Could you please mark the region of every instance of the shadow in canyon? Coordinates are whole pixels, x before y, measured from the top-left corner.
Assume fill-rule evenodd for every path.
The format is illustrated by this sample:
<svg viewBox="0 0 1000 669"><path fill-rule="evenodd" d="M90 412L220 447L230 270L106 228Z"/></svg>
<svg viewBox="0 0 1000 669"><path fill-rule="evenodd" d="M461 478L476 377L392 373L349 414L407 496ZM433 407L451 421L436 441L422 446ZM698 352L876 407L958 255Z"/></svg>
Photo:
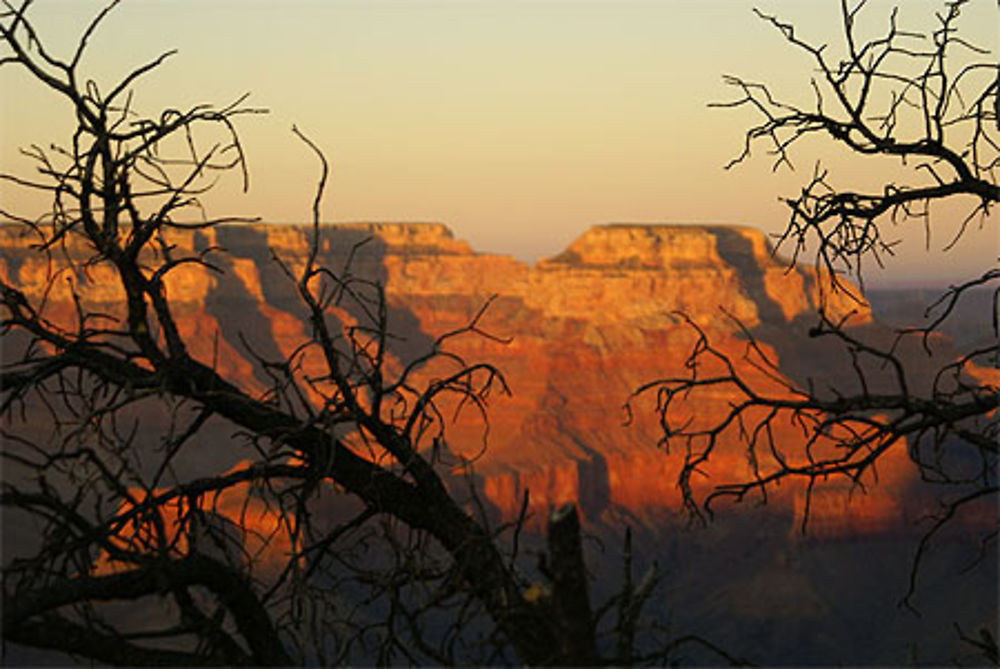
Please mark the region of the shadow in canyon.
<svg viewBox="0 0 1000 669"><path fill-rule="evenodd" d="M978 663L974 650L959 643L957 633L946 635L943 628L970 620L984 621L995 630L1000 602L996 569L996 545L982 538L996 531L1000 510L990 501L969 507L935 538L936 543L922 562L913 603L919 615L899 605L909 583L909 571L919 541L942 510L942 497L954 498L973 489L945 488L915 473L892 493L883 493L881 477L870 489L857 488L848 482L824 481L816 489L828 500L870 495L893 495L885 501L899 506L896 525L869 535L817 538L814 528L790 535L785 550L794 557L779 571L784 584L794 581L794 571L805 577L799 596L821 595L823 631L820 638L794 640L800 623L789 621L793 648L812 649L803 657L787 656L797 662L824 663L815 651L839 639L850 638L873 653L867 658L851 653L827 656L840 662L900 663L904 657L887 653L890 646L908 648L906 661L917 664L953 661ZM761 322L749 330L751 336L773 348L779 370L799 388L813 388L822 396L900 392L891 368L870 357L862 360L863 382L846 348L838 340L808 336L819 317L808 311L789 320L766 289L764 270L753 258L751 243L734 230L712 229L721 258L740 271L744 293L755 302ZM896 325L880 322L876 311L873 321L846 325L850 334L885 351L893 347L906 370L909 389L929 394L939 368L959 356L950 338L937 337L930 340L932 355L923 350L919 336L897 341ZM951 457L950 465L965 469L971 482L982 463L976 448L953 439L935 450L937 458ZM775 579L767 592L747 593L750 597L773 597L783 586ZM865 625L849 619L852 611L864 611ZM805 289L810 292L817 276L804 273ZM900 444L894 450L909 465L906 453L897 452L906 445ZM768 568L762 567L760 579L767 579ZM765 646L770 645L763 636L755 641ZM754 635L752 624L745 632Z"/></svg>
<svg viewBox="0 0 1000 669"><path fill-rule="evenodd" d="M218 288L207 299L206 308L219 322L221 334L236 351L246 352L245 340L254 352L269 360L285 360L285 355L275 336L273 320L260 311L262 306L283 313L307 327L307 311L299 296L297 287L281 268L275 257L285 263L294 273L304 261L305 247L296 250L272 249L269 245L267 232L263 227L241 226L218 226L215 231L219 244L228 252L212 257L225 270L219 278ZM317 265L328 268L340 279L356 277L384 286L389 278L385 263L387 248L385 241L367 230L321 226ZM435 340L422 330L418 319L411 311L397 301L386 299L390 351L404 366L431 349ZM249 260L256 271L263 300L259 300L249 292L235 270L234 261ZM356 300L346 299L338 305L357 322L370 327L370 320ZM373 303L367 305L377 313L371 285L359 290ZM263 371L255 364L255 373L261 382L268 383ZM327 311L327 317L341 325L335 311ZM284 342L286 352L301 342ZM312 235L311 229L299 228L305 236ZM291 256L294 252L299 257L283 257L283 253Z"/></svg>
<svg viewBox="0 0 1000 669"><path fill-rule="evenodd" d="M692 528L672 509L630 509L617 506L610 500L608 461L586 432L565 424L565 392L550 385L538 419L547 421L534 436L560 431L565 444L533 444L572 459L589 540L585 542L595 604L606 602L621 585L621 550L623 527L633 527L636 576L656 561L664 578L646 609L646 623L656 619L673 638L694 632L751 661L792 665L942 663L954 657L959 646L951 623L997 619L996 576L987 567L957 581L954 576L978 548L978 543L958 533L938 548L915 601L925 614L919 618L896 606L906 587L907 567L919 533L856 536L827 540L788 531L797 525L790 509L727 506L708 528ZM282 360L291 335L297 345L307 330L281 333L273 327L275 314L285 314L289 322L306 323L295 286L272 259L266 229L248 226L216 227L217 240L231 255L215 254L211 259L225 269L204 307L218 321L220 337L244 355L243 337L263 358ZM839 348L806 336L816 317L806 314L787 321L780 305L767 293L764 270L755 260L751 242L737 231L712 227L720 256L740 273L743 289L757 307L761 322L751 333L774 348L783 373L802 387L812 378L839 383L851 383L849 358ZM324 227L319 263L342 273L353 249L352 274L384 283L390 279L386 259L392 251L381 238L364 229ZM431 348L438 333L425 332L417 313L395 298L387 303L392 353L405 365ZM232 458L245 447L231 438L224 426L215 426L196 457L188 457L184 475L203 473L228 449ZM448 484L458 497L471 496L470 479L492 522L501 523L500 512L481 494L485 477L450 476ZM545 545L541 534L529 528L523 540L524 569L538 579L529 559ZM242 280L237 264L248 261L257 275L263 300L256 298ZM514 298L502 298L494 305L505 317L527 318ZM350 517L355 501L331 497L330 517ZM859 330L886 342L892 335L891 330L875 323ZM647 626L640 646L653 650L658 633ZM29 532L15 523L4 523L4 538ZM357 305L344 304L351 319L364 318ZM711 655L687 658L701 663L719 660ZM587 361L583 358L566 361L567 371ZM255 379L269 382L255 364ZM158 442L151 437L143 448L157 448ZM607 394L607 384L593 392ZM607 397L616 406L623 398Z"/></svg>

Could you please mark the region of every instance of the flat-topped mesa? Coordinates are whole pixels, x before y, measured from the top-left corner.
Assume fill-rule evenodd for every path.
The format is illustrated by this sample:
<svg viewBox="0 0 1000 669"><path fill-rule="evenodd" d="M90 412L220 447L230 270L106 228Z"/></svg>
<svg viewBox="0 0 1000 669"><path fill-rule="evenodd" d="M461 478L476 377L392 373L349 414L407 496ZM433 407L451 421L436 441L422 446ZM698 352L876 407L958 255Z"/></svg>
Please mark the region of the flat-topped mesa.
<svg viewBox="0 0 1000 669"><path fill-rule="evenodd" d="M321 251L349 253L353 245L368 240L366 245L374 247L381 253L468 255L473 253L467 243L457 239L446 225L437 223L368 222L320 224ZM228 251L240 253L240 248L247 245L259 247L262 240L266 240L265 246L292 256L305 254L308 250L313 230L312 224L264 224L242 225L229 224L217 226L202 233L209 242L221 241Z"/></svg>
<svg viewBox="0 0 1000 669"><path fill-rule="evenodd" d="M332 251L333 247L370 239L383 253L430 254L449 254L470 255L474 253L465 241L456 239L448 227L441 223L352 222L320 225L322 251ZM168 241L182 251L192 251L209 246L220 246L237 255L254 255L271 248L293 256L307 254L313 229L311 224L258 224L230 223L204 228L167 228L164 233ZM38 254L31 248L41 240L25 226L0 222L0 246L7 261ZM95 250L80 235L71 233L64 248L75 260L89 258ZM123 227L122 234L126 234L128 229Z"/></svg>
<svg viewBox="0 0 1000 669"><path fill-rule="evenodd" d="M719 235L739 234L749 240L757 236L763 242L763 235L756 230L736 227L669 224L639 224L615 223L590 227L564 251L555 257L541 261L538 266L547 268L562 265L595 268L649 269L689 269L701 266L717 266L723 262L717 248Z"/></svg>
<svg viewBox="0 0 1000 669"><path fill-rule="evenodd" d="M815 269L792 267L780 258L776 259L762 231L740 226L655 224L618 224L593 226L570 245L563 253L535 264L534 289L527 299L537 306L547 304L564 316L605 319L640 318L653 326L677 310L699 321L717 321L720 315L719 306L751 328L762 322L786 322L813 311L821 300ZM827 311L835 320L854 310L853 324L871 321L867 302L841 294L823 295Z"/></svg>

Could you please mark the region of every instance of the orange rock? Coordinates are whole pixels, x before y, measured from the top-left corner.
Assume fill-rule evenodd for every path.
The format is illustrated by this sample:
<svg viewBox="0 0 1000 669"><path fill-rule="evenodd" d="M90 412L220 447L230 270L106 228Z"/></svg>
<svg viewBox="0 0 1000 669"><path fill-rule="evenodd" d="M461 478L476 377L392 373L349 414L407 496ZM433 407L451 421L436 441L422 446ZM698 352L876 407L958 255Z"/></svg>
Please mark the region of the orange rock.
<svg viewBox="0 0 1000 669"><path fill-rule="evenodd" d="M495 393L487 399L488 430L478 410L454 397L439 402L449 452L473 462L485 498L508 520L517 514L525 489L530 491L530 509L537 513L578 498L586 516L615 504L638 513L651 508L678 508L680 500L676 484L684 449L667 453L655 447L661 436L652 396L640 399L628 426L622 405L636 387L653 379L682 375L696 336L677 312L691 317L761 390L783 396L801 380L801 370L818 365L824 374L844 374L850 366L831 356L827 341L799 343L810 315L821 302L833 320L855 311L851 324L871 324L868 303L847 293L820 294L823 277L810 268L790 267L775 257L762 232L736 226L612 225L590 228L560 254L530 266L508 257L474 252L441 224L356 224L322 227L317 262L340 274L384 283L390 329L397 335L384 371L394 374L431 347L436 337L467 325L491 296L496 298L478 326L510 343L469 335L449 339L446 348L468 362L487 362L503 372L513 396ZM293 274L305 267L312 230L310 226L234 225L205 230L169 232L174 257L193 257L215 245L227 249L228 255L210 252L204 257L224 271L221 275L189 263L168 274L167 294L191 353L249 392L265 393L267 380L253 362L246 346L268 360L289 357L311 333L294 283L272 259L276 255ZM28 247L32 241L13 226L0 226L0 272L38 304L49 289L46 314L68 329L75 325L72 297L63 277L68 275L87 309L123 316L122 293L112 272L102 265L81 269L91 250L76 236L50 264ZM876 492L847 499L843 486L815 493L810 512L816 524L833 533L887 527L904 513L900 500L917 475L901 445L883 463ZM702 492L721 482L744 479L753 472L744 447L727 437L695 483ZM705 389L670 420L710 424L737 399L731 390ZM276 521L235 491L218 502L217 511L231 520L244 502L253 512L239 517L266 536L276 530ZM755 356L730 318L737 318L760 339L760 348L782 371L772 379L746 360ZM363 314L358 302L347 297L327 310L331 327L357 325ZM771 499L778 509L800 519L804 511L803 491L787 485ZM328 370L315 347L303 353L301 378L321 379ZM457 369L445 361L420 368L410 382L418 388ZM801 428L789 422L777 425L774 435L790 453L802 442ZM322 402L321 392L302 384L314 406ZM151 255L144 260L151 268L161 261ZM990 383L994 369L981 374ZM68 271L66 257L77 266Z"/></svg>
<svg viewBox="0 0 1000 669"><path fill-rule="evenodd" d="M131 553L154 555L164 548L177 558L191 553L193 542L197 541L196 550L224 561L233 560L245 567L249 566L273 575L283 568L294 552L290 525L273 506L252 493L252 483L240 483L220 492L207 494L198 498L200 513L192 513L187 498L178 498L157 506L158 520L149 514L138 514L130 521L121 525L109 540L120 549ZM105 550L94 561L93 571L97 574L111 573L132 567L116 559ZM123 502L116 515L123 516L148 499L142 488L130 487L127 493L137 503ZM242 461L229 470L225 474L245 468L250 461ZM156 489L149 494L154 498L164 493L165 489ZM205 530L200 525L211 525L211 529Z"/></svg>

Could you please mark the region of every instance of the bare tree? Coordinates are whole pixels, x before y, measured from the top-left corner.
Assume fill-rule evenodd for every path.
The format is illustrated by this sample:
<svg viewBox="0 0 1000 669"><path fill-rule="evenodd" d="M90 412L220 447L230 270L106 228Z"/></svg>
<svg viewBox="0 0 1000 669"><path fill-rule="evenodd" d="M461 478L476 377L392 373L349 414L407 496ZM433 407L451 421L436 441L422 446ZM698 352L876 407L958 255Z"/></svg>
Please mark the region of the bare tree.
<svg viewBox="0 0 1000 669"><path fill-rule="evenodd" d="M246 106L246 95L221 108L203 104L144 116L133 105L133 85L171 56L170 52L131 71L110 89L81 78L80 65L94 32L117 3L113 1L89 24L68 60L49 52L28 17L32 1L4 2L0 13L1 67L21 68L70 107L78 125L67 143L23 150L38 166L34 178L2 173L3 181L51 195L52 209L38 218L1 212L34 241L30 261L43 263L45 284L38 292L0 281L3 352L0 392L5 466L1 499L6 527L27 527L20 541L4 546L3 636L6 643L59 651L93 661L121 664L341 664L374 659L381 663L598 663L600 635L616 636L614 662L642 659L635 642L638 611L657 579L654 571L633 586L629 561L623 593L596 612L589 607L576 508L562 508L550 519L548 580L518 565L518 537L525 519L494 528L453 469L469 471L447 451L444 406L484 412L489 396L507 390L499 370L448 353L448 341L457 336L487 336L478 319L429 343L424 352L402 363L392 356L387 303L381 283L353 273L351 260L364 245L344 250L344 267L326 267L317 260L325 241L319 210L329 168L322 154L302 132L293 131L320 159L322 174L316 193L308 254L303 264L278 259L311 333L292 353L275 358L244 343L264 385L244 388L222 374L218 340L208 347L186 328L169 296L178 277L222 272L226 251L212 246L190 252L178 239L238 219L209 217L199 200L219 176L235 172L247 187L248 171L235 123L264 110ZM241 454L240 463L226 470L189 466L227 448ZM698 639L684 636L654 657L662 661L673 647ZM418 382L416 370L434 369L431 381ZM600 622L618 604L618 621ZM139 603L157 615L141 617Z"/></svg>
<svg viewBox="0 0 1000 669"><path fill-rule="evenodd" d="M852 315L837 316L821 305L816 324L801 334L840 342L849 379L840 385L823 379L788 379L751 329L733 320L747 341L743 357L731 356L694 322L697 338L685 374L653 381L636 392L657 395L665 445L681 445L685 456L680 482L687 508L696 515L711 513L713 501L766 495L784 479L805 482L807 505L815 487L842 479L853 490L865 487L888 451L905 448L924 479L940 486L944 509L916 552L908 596L913 594L919 561L929 540L946 521L978 501L996 499L1000 396L997 310L1000 270L993 269L951 288L928 308L928 326L903 330L886 339L854 326ZM784 102L767 85L728 75L725 80L740 93L736 100L712 106L753 110L760 121L746 132L743 149L727 167L740 165L761 144L774 158L774 168L792 167L791 152L805 138L818 135L856 154L857 161L898 156L908 178L869 192L839 187L820 162L798 195L784 199L791 217L775 248L789 250L792 263L812 253L824 295L864 302L844 276L863 282L863 269L893 253L893 226L921 220L928 230L941 225L931 209L945 199L971 203L956 235L970 234L969 225L994 226L989 214L1000 199L997 178L1000 167L1000 74L995 57L958 34L959 17L969 0L946 3L929 35L899 27L895 8L884 31L872 39L861 40L858 28L866 2L841 2L842 32L839 45L809 43L791 24L757 11L789 44L813 59L812 104L805 106ZM971 289L981 286L992 289L994 342L934 362L929 354L943 351L933 333ZM691 482L725 440L742 443L755 473L749 480L730 481L700 495ZM726 414L692 423L683 419L704 394L721 392L733 397ZM775 434L791 425L801 438L783 441ZM995 542L995 529L984 539Z"/></svg>

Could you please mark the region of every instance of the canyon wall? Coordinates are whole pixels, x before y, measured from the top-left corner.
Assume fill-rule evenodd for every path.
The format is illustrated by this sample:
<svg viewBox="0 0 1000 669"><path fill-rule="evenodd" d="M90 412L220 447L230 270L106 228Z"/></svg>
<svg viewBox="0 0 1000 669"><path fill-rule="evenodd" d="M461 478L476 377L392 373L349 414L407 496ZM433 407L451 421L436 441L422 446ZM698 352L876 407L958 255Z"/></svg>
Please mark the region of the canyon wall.
<svg viewBox="0 0 1000 669"><path fill-rule="evenodd" d="M804 336L821 299L834 320L849 314L852 326L878 329L864 300L842 293L821 295L815 271L776 260L761 232L741 227L615 224L590 228L559 255L529 265L508 257L474 252L441 224L362 224L324 226L317 261L338 273L371 278L385 285L396 365L402 365L427 351L436 337L467 325L492 298L478 326L495 337L467 334L449 340L447 349L469 362L488 362L503 372L512 394L491 397L487 430L479 414L464 410L447 428L447 449L472 463L483 498L501 518L514 517L527 490L532 512L575 499L591 520L610 509L624 509L636 516L680 506L677 482L682 454L662 450L654 396L636 398L628 422L624 404L637 387L654 379L682 374L697 335L684 318L695 321L719 348L741 361L747 344L735 321L754 334L790 384L805 384L807 376L845 381L850 367L840 350ZM252 358L281 359L308 337L306 320L285 268L294 274L305 265L311 227L286 225L232 225L172 232L163 252L179 258L202 254L218 271L191 264L170 272L167 292L192 353L250 391L262 392L268 379ZM34 240L13 226L0 226L0 276L39 301L47 290L45 317L70 324L75 319L72 290L90 310L121 315L122 295L106 266L85 266L91 252L78 237L51 251L50 260L30 247ZM814 531L831 535L887 530L925 512L909 491L919 483L903 449L896 449L880 471L881 483L866 494L850 495L845 486L823 488L811 510ZM752 474L745 451L732 441L722 443L699 486L746 479ZM788 515L789 529L797 528L805 511L803 490L793 485L778 489L770 502L773 513ZM729 408L731 392L701 393L690 418L707 421ZM776 438L791 443L802 438L797 426L777 425ZM749 365L743 370L762 384L774 383ZM434 377L429 368L417 376L425 383Z"/></svg>

